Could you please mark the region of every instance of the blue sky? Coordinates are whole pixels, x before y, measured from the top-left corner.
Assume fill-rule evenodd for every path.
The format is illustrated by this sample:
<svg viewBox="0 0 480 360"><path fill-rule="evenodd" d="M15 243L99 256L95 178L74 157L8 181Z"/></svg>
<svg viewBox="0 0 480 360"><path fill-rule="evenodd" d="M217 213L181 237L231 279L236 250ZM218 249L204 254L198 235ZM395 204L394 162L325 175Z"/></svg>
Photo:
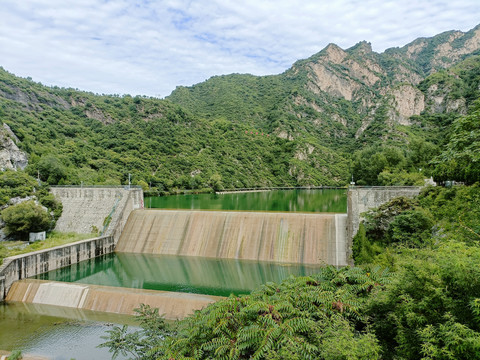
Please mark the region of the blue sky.
<svg viewBox="0 0 480 360"><path fill-rule="evenodd" d="M286 70L297 60L309 57L333 42L345 49L363 40L371 42L374 51L381 52L390 47L402 46L419 37L429 37L448 30L468 31L480 23L480 8L478 0L339 0L268 1L258 0L202 0L196 1L168 0L2 0L0 11L0 67L21 77L29 76L43 84L76 88L97 93L143 95L161 97L167 96L179 85L193 85L215 75L234 73L249 73L257 75L277 74Z"/></svg>

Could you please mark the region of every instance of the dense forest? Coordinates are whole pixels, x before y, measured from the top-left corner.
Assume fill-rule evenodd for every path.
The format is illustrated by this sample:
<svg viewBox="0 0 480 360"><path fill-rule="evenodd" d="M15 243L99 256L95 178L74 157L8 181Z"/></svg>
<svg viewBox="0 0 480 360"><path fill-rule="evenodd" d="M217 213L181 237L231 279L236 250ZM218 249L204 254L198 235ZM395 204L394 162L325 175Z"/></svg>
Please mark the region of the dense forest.
<svg viewBox="0 0 480 360"><path fill-rule="evenodd" d="M166 99L85 93L79 90L45 86L0 70L0 204L0 210L8 232L22 234L29 225L41 223L47 228L62 209L48 193L48 185L77 184L125 185L130 179L150 194L191 189L201 191L264 186L345 186L353 179L359 185L421 185L431 176L440 186L425 186L417 199L398 198L367 213L353 244L354 267L338 269L326 266L315 276L288 279L280 284L268 283L249 295L222 300L177 323L167 324L156 310L143 306L138 309L141 330L132 332L126 327L113 327L103 344L115 354L152 359L480 359L480 106L480 25L468 32L450 31L377 54L366 41L344 50L333 44L308 59L300 60L282 74L262 77L243 74L217 76L190 87L179 87ZM37 200L11 206L12 199L27 197ZM52 215L46 218L42 205Z"/></svg>

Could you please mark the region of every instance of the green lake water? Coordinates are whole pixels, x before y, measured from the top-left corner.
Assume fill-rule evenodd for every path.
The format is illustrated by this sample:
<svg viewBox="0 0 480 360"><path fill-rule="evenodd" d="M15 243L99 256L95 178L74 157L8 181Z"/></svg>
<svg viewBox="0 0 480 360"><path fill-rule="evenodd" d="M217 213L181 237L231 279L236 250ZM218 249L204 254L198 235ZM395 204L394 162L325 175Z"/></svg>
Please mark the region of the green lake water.
<svg viewBox="0 0 480 360"><path fill-rule="evenodd" d="M82 360L106 360L111 359L111 355L106 348L96 348L101 343L105 341L100 336L105 336L107 331L112 329L113 324L122 324L137 325L132 316L119 315L45 305L17 303L0 303L0 349L9 351L16 350L21 350L23 354L31 354L43 356L56 360L67 360L71 359ZM127 359L121 356L116 359Z"/></svg>
<svg viewBox="0 0 480 360"><path fill-rule="evenodd" d="M193 194L145 198L145 207L151 208L172 209L212 210L263 211L298 212L324 212L347 213L347 202L346 189L325 189L305 190L301 190L278 190L255 192L220 194Z"/></svg>
<svg viewBox="0 0 480 360"><path fill-rule="evenodd" d="M220 296L247 294L266 282L280 282L291 275L303 276L315 273L318 267L293 264L283 264L230 259L218 259L195 257L164 255L113 253L39 275L38 279L57 281L145 289L182 292L206 294Z"/></svg>

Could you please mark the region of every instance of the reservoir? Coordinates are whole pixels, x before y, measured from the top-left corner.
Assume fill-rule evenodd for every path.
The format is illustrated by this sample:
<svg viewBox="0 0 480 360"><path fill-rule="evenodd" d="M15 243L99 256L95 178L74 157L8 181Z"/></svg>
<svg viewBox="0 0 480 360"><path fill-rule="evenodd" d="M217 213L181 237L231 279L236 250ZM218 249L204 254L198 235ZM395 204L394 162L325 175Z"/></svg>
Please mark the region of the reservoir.
<svg viewBox="0 0 480 360"><path fill-rule="evenodd" d="M291 275L306 276L313 274L319 267L296 264L286 264L230 259L220 259L184 256L119 253L113 253L39 275L39 279L74 283L169 291L225 296L247 294L259 286L268 282L280 282Z"/></svg>
<svg viewBox="0 0 480 360"><path fill-rule="evenodd" d="M320 213L324 212L347 213L347 204L346 189L330 189L310 190L303 189L299 190L278 190L255 192L241 192L222 194L194 194L154 197L149 197L145 198L145 208L172 209L209 210L255 211L294 212L311 212Z"/></svg>

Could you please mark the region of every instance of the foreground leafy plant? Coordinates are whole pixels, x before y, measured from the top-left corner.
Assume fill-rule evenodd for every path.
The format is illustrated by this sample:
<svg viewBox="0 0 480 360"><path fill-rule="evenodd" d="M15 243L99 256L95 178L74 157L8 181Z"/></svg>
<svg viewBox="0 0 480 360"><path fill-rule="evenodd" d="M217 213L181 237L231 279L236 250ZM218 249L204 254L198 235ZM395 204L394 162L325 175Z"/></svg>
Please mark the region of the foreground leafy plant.
<svg viewBox="0 0 480 360"><path fill-rule="evenodd" d="M338 270L333 267L326 267L313 277L291 277L280 284L269 283L248 296L233 297L217 302L168 328L158 314L146 305L139 310L142 330L129 334L127 327L115 327L101 346L108 347L114 356L131 354L141 359L184 359L285 359L375 359L379 357L380 347L374 335L368 331L367 317L362 310L363 304L374 289L389 281L389 275L377 269L368 272L359 268L346 268Z"/></svg>

